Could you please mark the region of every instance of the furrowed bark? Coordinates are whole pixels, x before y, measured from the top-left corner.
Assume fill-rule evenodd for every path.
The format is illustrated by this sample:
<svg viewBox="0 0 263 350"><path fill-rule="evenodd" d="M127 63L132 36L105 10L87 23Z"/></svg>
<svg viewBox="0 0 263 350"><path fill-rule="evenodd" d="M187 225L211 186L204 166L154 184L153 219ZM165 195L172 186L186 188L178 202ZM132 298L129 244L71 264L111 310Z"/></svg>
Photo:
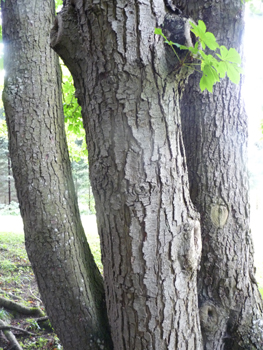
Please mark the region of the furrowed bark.
<svg viewBox="0 0 263 350"><path fill-rule="evenodd" d="M199 86L200 74L193 74L189 79L181 104L183 135L186 151L190 185L191 198L201 216L202 238L203 247L201 268L198 278L198 283L201 324L205 349L210 350L262 349L263 345L262 318L262 300L254 277L253 250L249 225L249 209L247 165L247 121L244 109L241 91L241 85L236 86L227 79L215 85L213 95L207 92L201 93ZM207 30L214 33L219 43L229 48L234 46L240 53L242 33L244 27L243 16L243 8L240 0L232 1L211 2L210 7L203 1L183 3L182 7L194 20L203 19L207 26Z"/></svg>
<svg viewBox="0 0 263 350"><path fill-rule="evenodd" d="M3 36L5 48L5 84L3 96L9 134L9 139L13 170L24 226L27 252L37 279L41 295L48 314L65 350L80 349L112 349L107 322L106 307L104 297L103 281L89 249L81 222L74 190L64 129L59 68L57 55L50 49L49 35L54 16L54 1L41 1L7 0L2 2Z"/></svg>
<svg viewBox="0 0 263 350"><path fill-rule="evenodd" d="M115 350L132 349L179 349L202 350L196 294L196 275L201 247L199 221L189 199L186 167L180 125L179 98L189 72L176 69L176 57L164 45L162 38L154 37L154 28L164 23L165 10L163 2L143 2L103 1L99 3L77 0L64 2L64 7L58 15L51 35L53 47L63 59L73 75L86 129L91 181L96 202L98 228L101 240L104 277L108 314Z"/></svg>

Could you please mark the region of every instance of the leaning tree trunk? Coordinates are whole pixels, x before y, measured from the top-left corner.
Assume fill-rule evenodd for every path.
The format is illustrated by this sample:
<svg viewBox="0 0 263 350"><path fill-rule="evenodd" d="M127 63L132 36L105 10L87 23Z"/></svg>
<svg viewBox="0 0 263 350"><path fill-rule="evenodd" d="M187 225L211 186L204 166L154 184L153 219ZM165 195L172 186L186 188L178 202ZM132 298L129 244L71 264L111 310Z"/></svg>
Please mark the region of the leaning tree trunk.
<svg viewBox="0 0 263 350"><path fill-rule="evenodd" d="M213 94L200 92L199 83L200 78L199 74L194 74L189 79L181 105L183 135L186 151L190 185L191 198L201 216L202 238L202 263L198 278L198 286L201 324L205 349L210 350L263 349L262 309L262 302L254 276L253 249L249 227L249 212L247 164L247 122L241 94L241 86L236 86L226 79L215 86ZM240 0L213 2L208 7L206 1L188 1L184 9L194 20L203 19L209 30L214 33L220 44L228 48L233 47L241 52L241 41L244 24L243 17L243 7Z"/></svg>
<svg viewBox="0 0 263 350"><path fill-rule="evenodd" d="M13 170L24 226L27 252L37 279L41 295L53 326L61 340L65 350L82 349L112 349L107 323L106 308L104 297L103 281L89 249L81 223L72 178L65 136L61 96L58 58L49 45L49 35L54 17L54 2L50 0L42 1L18 0L4 0L2 4L3 34L5 49L5 84L3 97L7 120Z"/></svg>
<svg viewBox="0 0 263 350"><path fill-rule="evenodd" d="M200 235L198 219L189 199L186 166L180 128L179 100L188 72L175 70L175 58L168 49L165 53L163 40L154 36L154 27L163 23L166 11L163 2L91 1L64 1L64 6L58 16L52 32L52 47L58 52L73 75L86 129L91 181L96 202L98 228L101 239L104 276L108 314L115 350L176 349L198 350L202 348L196 294L196 274L200 251ZM180 27L188 22L175 15L170 20Z"/></svg>

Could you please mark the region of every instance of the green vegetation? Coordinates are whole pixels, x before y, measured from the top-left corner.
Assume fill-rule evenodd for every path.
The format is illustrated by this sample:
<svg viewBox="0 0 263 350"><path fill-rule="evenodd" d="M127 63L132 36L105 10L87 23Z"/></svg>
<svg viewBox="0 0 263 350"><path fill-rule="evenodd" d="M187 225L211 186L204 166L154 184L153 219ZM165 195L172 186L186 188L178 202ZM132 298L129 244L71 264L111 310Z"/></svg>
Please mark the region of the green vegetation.
<svg viewBox="0 0 263 350"><path fill-rule="evenodd" d="M172 48L179 62L180 67L194 67L199 66L202 73L200 84L201 92L206 89L211 93L213 90L213 85L218 82L227 75L228 77L233 83L238 84L240 80L240 74L242 70L240 66L241 60L239 53L233 48L228 49L224 46L219 46L214 35L211 33L206 31L206 26L203 21L199 20L197 25L191 22L189 23L192 27L191 32L195 35L197 40L194 47L182 45L173 42L167 39L167 38L163 33L161 28L155 28L155 34L160 35L164 38L166 43ZM182 50L188 51L185 57L181 60L178 55L174 46ZM216 55L207 54L203 51L208 47ZM193 59L196 61L200 61L200 63L192 63ZM191 57L191 61L188 61L189 56ZM215 53L217 49L219 53Z"/></svg>
<svg viewBox="0 0 263 350"><path fill-rule="evenodd" d="M28 307L37 307L43 309L43 305L38 290L34 275L25 249L23 233L0 232L0 297L11 301L15 301ZM24 350L48 350L62 349L58 338L54 333L49 321L41 322L35 318L20 314L13 310L8 310L2 307L0 302L0 319L6 323L34 333L34 335L16 334L17 339L19 343ZM96 262L102 273L102 266L100 254L100 244L98 236L93 229L93 233L88 231L87 237ZM90 228L95 225L95 217L89 217ZM6 344L0 338L0 349L4 348Z"/></svg>
<svg viewBox="0 0 263 350"><path fill-rule="evenodd" d="M88 156L86 143L85 140L85 133L82 122L81 109L75 96L75 90L72 77L66 67L62 63L61 65L63 74L62 75L62 88L63 106L65 121L65 129L67 137L68 146L71 162L73 176L81 214L95 214L95 203L89 178ZM8 140L6 123L4 119L3 109L0 109L0 137L0 194L2 194L2 198L0 198L0 215L19 215L19 206L16 200L13 177L9 175L8 168L10 161L8 158ZM11 203L7 204L9 199L8 194L9 189L8 182L11 182L10 193Z"/></svg>
<svg viewBox="0 0 263 350"><path fill-rule="evenodd" d="M66 67L62 63L62 86L63 108L65 120L65 126L70 157L72 161L78 162L82 160L88 163L87 154L88 156L87 148L85 140L85 131L83 127L82 117L81 113L81 109L75 96L75 89L73 79L70 73Z"/></svg>
<svg viewBox="0 0 263 350"><path fill-rule="evenodd" d="M37 308L44 309L38 291L37 286L31 266L27 256L24 244L24 235L7 232L0 232L0 273L1 277L0 284L0 296L1 300L0 319L9 325L35 334L31 335L16 331L16 336L19 343L24 350L38 350L57 349L57 338L52 329L45 329L47 321L39 323L35 318L29 319L27 315L20 314L17 310L3 308L3 299L11 303L15 301L16 304L25 306L28 308ZM6 348L7 344L3 337L0 340L0 348ZM39 325L33 329L32 325Z"/></svg>
<svg viewBox="0 0 263 350"><path fill-rule="evenodd" d="M243 4L244 2L247 3L248 3L250 11L255 14L258 15L262 15L263 13L263 0L241 0Z"/></svg>
<svg viewBox="0 0 263 350"><path fill-rule="evenodd" d="M9 204L10 205L0 204L0 215L20 215L20 213L19 204L17 202L13 201Z"/></svg>

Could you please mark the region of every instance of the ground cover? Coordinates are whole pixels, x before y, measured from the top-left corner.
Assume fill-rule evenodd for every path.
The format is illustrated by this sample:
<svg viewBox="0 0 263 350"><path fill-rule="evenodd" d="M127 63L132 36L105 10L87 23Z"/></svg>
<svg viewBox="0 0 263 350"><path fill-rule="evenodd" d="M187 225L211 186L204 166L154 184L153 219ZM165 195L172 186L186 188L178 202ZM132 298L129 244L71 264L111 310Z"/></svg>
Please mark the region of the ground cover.
<svg viewBox="0 0 263 350"><path fill-rule="evenodd" d="M48 350L62 349L49 321L44 319L42 321L44 314L44 307L40 297L32 269L25 250L23 233L1 232L0 237L0 327L8 326L16 327L22 330L15 329L11 329L19 345L22 349L31 350L39 349L44 350ZM0 333L0 350L8 350L12 344L12 339L8 339L9 329ZM19 349L17 344L14 348ZM30 332L27 335L24 331ZM21 309L15 306L21 306ZM40 310L35 313L34 310Z"/></svg>
<svg viewBox="0 0 263 350"><path fill-rule="evenodd" d="M6 334L9 330L0 331L0 350L7 350L11 349L16 350L20 349L27 350L54 350L63 349L48 319L45 318L45 312L30 263L27 256L24 243L24 236L20 224L20 229L13 230L21 232L0 232L0 330L3 325L20 328L18 329L14 328L10 329L18 342L17 346L12 347L12 343ZM84 222L86 227L87 237L96 261L101 272L102 272L102 266L100 258L100 248L99 239L96 230L96 220L94 216L89 218L84 218ZM8 220L0 215L0 231L4 228L7 229L8 225ZM20 307L17 310L16 306Z"/></svg>

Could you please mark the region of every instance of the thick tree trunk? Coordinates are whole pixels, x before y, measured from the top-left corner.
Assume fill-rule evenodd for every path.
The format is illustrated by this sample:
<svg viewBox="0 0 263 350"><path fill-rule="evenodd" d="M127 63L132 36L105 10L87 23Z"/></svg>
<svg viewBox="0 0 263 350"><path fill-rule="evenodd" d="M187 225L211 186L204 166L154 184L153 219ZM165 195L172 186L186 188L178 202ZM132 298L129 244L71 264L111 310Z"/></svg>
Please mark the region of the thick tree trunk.
<svg viewBox="0 0 263 350"><path fill-rule="evenodd" d="M73 184L65 136L61 97L59 68L57 56L49 47L49 35L54 16L54 1L2 0L3 37L5 48L5 86L3 95L9 133L10 151L16 185L24 226L27 251L35 273L43 300L52 323L66 350L81 349L112 349L107 323L106 308L104 297L103 281L90 252L81 223Z"/></svg>
<svg viewBox="0 0 263 350"><path fill-rule="evenodd" d="M198 279L201 324L205 349L210 350L227 349L231 350L240 349L263 349L262 308L262 301L254 278L253 249L249 227L249 211L247 165L247 122L242 99L240 86L236 86L226 79L215 86L213 94L201 93L199 87L200 74L194 74L189 79L181 105L183 132L189 175L191 198L201 216L202 238L203 247L201 268ZM231 1L211 2L210 6L206 7L207 1L188 2L184 10L196 20L203 19L207 25L209 31L215 34L220 44L228 48L233 47L240 51L242 32L244 25L242 16L243 10L240 0Z"/></svg>
<svg viewBox="0 0 263 350"><path fill-rule="evenodd" d="M189 71L175 72L175 55L171 66L171 51L165 52L163 40L154 36L154 27L162 25L166 11L162 2L146 2L102 1L98 4L91 1L64 1L64 8L58 16L52 32L52 45L72 72L83 113L89 156L90 173L96 204L98 227L101 239L108 315L115 349L157 350L174 349L198 350L202 348L196 294L196 271L199 263L200 245L199 221L189 199L186 166L180 128L179 98Z"/></svg>

